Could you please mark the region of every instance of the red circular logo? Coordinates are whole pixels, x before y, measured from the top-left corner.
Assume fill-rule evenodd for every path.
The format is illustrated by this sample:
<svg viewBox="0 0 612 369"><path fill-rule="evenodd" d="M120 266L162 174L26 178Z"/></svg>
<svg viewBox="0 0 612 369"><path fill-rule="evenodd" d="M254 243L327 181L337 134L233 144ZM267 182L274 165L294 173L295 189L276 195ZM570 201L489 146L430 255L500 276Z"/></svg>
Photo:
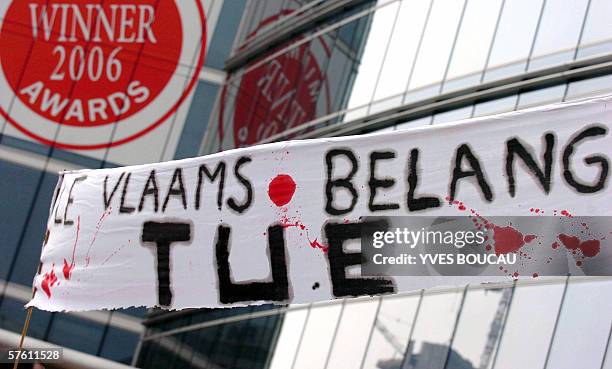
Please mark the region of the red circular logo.
<svg viewBox="0 0 612 369"><path fill-rule="evenodd" d="M304 44L289 52L284 53L266 63L246 73L241 80L238 94L236 98L233 129L234 138L236 146L250 145L311 120L316 116L316 104L319 90L322 86L324 78L317 60L311 51L309 44Z"/></svg>
<svg viewBox="0 0 612 369"><path fill-rule="evenodd" d="M233 147L242 147L254 144L307 122L330 111L329 86L325 72L321 67L326 65L332 53L322 36L310 41L289 49L265 62L261 63L265 56L249 64L244 68L248 71L241 75L237 93L225 84L221 96L219 117L219 148L229 148L223 144L228 139ZM279 14L264 19L256 29L247 38L254 36L260 28L269 25L278 19ZM227 121L232 122L231 138L225 136L224 128ZM233 112L226 110L226 105L234 107ZM295 135L285 135L285 140ZM310 128L300 131L303 132L314 129ZM293 11L286 11L286 15Z"/></svg>
<svg viewBox="0 0 612 369"><path fill-rule="evenodd" d="M76 0L29 0L13 2L5 8L0 36L0 60L3 74L0 80L0 88L11 90L0 101L0 111L11 124L24 134L46 144L72 149L96 149L118 145L140 137L163 123L178 108L195 84L203 62L206 38L204 13L200 1L144 0L133 1L115 0L88 2ZM200 29L185 29L186 25L193 27L194 21L183 22L184 16L192 17L199 13ZM114 125L130 125L120 130L115 128L111 136L105 126ZM195 71L187 68L195 62ZM59 124L63 135L57 136Z"/></svg>

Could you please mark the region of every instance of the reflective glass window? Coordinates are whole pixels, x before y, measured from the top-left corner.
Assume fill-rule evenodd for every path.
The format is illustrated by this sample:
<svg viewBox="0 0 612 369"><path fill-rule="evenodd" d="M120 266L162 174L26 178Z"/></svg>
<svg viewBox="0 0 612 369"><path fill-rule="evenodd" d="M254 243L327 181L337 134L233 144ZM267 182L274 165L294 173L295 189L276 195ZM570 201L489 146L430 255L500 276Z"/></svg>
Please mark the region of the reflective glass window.
<svg viewBox="0 0 612 369"><path fill-rule="evenodd" d="M215 26L215 30L207 50L205 61L205 65L219 69L223 69L225 61L228 57L231 49L234 44L234 39L240 22L245 5L245 0L233 0L229 1L223 1L223 5Z"/></svg>
<svg viewBox="0 0 612 369"><path fill-rule="evenodd" d="M566 84L555 86L522 93L519 96L517 108L520 109L561 102L566 89Z"/></svg>
<svg viewBox="0 0 612 369"><path fill-rule="evenodd" d="M418 0L414 1L402 1L398 11L399 12L396 24L390 40L389 46L374 96L374 101L396 94L402 93L406 90L409 76L412 69L417 52L418 47L427 17L428 12L431 6L431 0Z"/></svg>
<svg viewBox="0 0 612 369"><path fill-rule="evenodd" d="M269 1L265 1L265 5L263 7L262 11L264 15L264 17L266 17L279 14L282 15L281 10L283 3L283 1L273 0L267 0Z"/></svg>
<svg viewBox="0 0 612 369"><path fill-rule="evenodd" d="M217 341L224 329L224 325L220 325L194 331L186 332L180 335L182 346L180 350L174 350L178 353L172 356L181 355L184 359L182 360L189 362L191 366L185 366L180 369L195 368L204 368L212 364L211 359L218 345ZM160 344L163 340L174 339L171 337L165 337L157 340ZM171 343L168 347L174 347ZM169 343L172 341L166 341Z"/></svg>
<svg viewBox="0 0 612 369"><path fill-rule="evenodd" d="M420 296L408 296L404 297L383 298L381 304L379 312L374 323L374 328L370 343L367 348L363 369L378 369L386 365L392 367L399 368L404 356L410 333L412 327Z"/></svg>
<svg viewBox="0 0 612 369"><path fill-rule="evenodd" d="M0 181L0 193L4 194L2 201L2 208L11 210L0 212L0 241L4 257L0 258L0 279L6 280L8 277L8 273L13 256L17 249L22 228L26 226L29 207L31 202L34 201L35 185L25 186L19 185L22 183L28 183L35 184L41 172L6 161L0 160L0 172L3 178L12 179ZM31 274L26 284L31 285L33 274ZM37 248L39 252L35 260L39 260L40 250L40 242ZM49 202L46 204L48 212Z"/></svg>
<svg viewBox="0 0 612 369"><path fill-rule="evenodd" d="M610 22L610 14L612 14L612 2L608 0L591 0L586 20L582 37L577 56L580 58L605 53L612 51L612 22Z"/></svg>
<svg viewBox="0 0 612 369"><path fill-rule="evenodd" d="M429 96L435 95L439 90L439 84L442 80L449 61L458 27L462 17L465 1L434 1L430 16L428 20L421 48L417 57L414 72L410 82L409 89L426 89Z"/></svg>
<svg viewBox="0 0 612 369"><path fill-rule="evenodd" d="M514 111L518 97L517 95L513 95L506 97L492 100L475 104L473 116L476 117L497 114L505 112Z"/></svg>
<svg viewBox="0 0 612 369"><path fill-rule="evenodd" d="M371 14L370 14L348 23L329 33L329 36L325 37L325 44L333 47L326 65L324 87L319 94L319 105L326 108L318 115L323 115L343 109L352 93L351 84L355 82L358 63L359 64L363 42L362 41L367 35L367 29L370 23Z"/></svg>
<svg viewBox="0 0 612 369"><path fill-rule="evenodd" d="M369 108L369 114L374 114L390 109L397 107L401 105L403 101L403 94L397 94L397 95L389 97L372 102Z"/></svg>
<svg viewBox="0 0 612 369"><path fill-rule="evenodd" d="M218 347L219 351L222 351L227 358L232 360L227 365L228 361L223 361L219 363L229 368L244 369L250 369L263 368L274 346L273 342L279 321L279 315L265 317L253 318L243 322L244 328L240 334L234 334L230 330L227 335L223 335L223 340L227 342L231 342L235 347L228 347L227 343L223 342ZM230 327L233 323L228 325Z"/></svg>
<svg viewBox="0 0 612 369"><path fill-rule="evenodd" d="M151 369L168 369L175 360L174 350L178 346L178 342L174 337L170 336L171 337L165 337L159 338L154 341L147 341L143 343L139 356L137 365L139 367Z"/></svg>
<svg viewBox="0 0 612 369"><path fill-rule="evenodd" d="M206 152L251 145L343 108L347 103L357 77L358 65L362 60L364 40L369 34L374 13L367 13L333 30L315 37L311 37L312 32L304 35L308 41L292 46L282 44L283 53L264 55L232 73L222 90L218 105L212 116ZM378 10L375 14L390 14L394 16L393 7L397 8L399 3L393 3ZM372 95L374 86L369 86L369 82L362 80L369 88L361 88L360 92L367 91L367 103ZM372 74L367 70L362 70L364 78L374 77L375 82L381 64L378 62L377 72ZM363 61L363 66L372 66L371 62ZM342 14L342 18L350 16L351 12ZM379 56L366 52L375 59ZM216 142L221 144L210 147ZM388 33L384 38L388 42ZM292 138L290 134L284 138ZM361 10L357 8L351 11Z"/></svg>
<svg viewBox="0 0 612 369"><path fill-rule="evenodd" d="M189 368L189 363L192 361L194 354L198 352L192 348L191 343L195 338L194 332L185 332L179 334L166 337L162 338L160 341L167 340L172 340L176 341L176 349L172 352L172 356L169 357L170 361L169 365L165 368L170 369L185 369Z"/></svg>
<svg viewBox="0 0 612 369"><path fill-rule="evenodd" d="M48 173L44 173L42 184L35 200L31 215L27 224L23 240L21 244L12 274L10 280L27 286L31 286L39 264L43 239L45 234L46 226L49 215L49 208L52 200L53 194L58 178L57 174ZM13 234L18 234L22 231L20 227L12 231ZM27 186L34 188L36 182L30 182L32 186ZM26 207L21 204L20 207Z"/></svg>
<svg viewBox="0 0 612 369"><path fill-rule="evenodd" d="M521 73L525 70L526 62L530 52L532 43L540 15L542 4L542 0L512 0L505 2L492 48L491 53L484 80L489 81Z"/></svg>
<svg viewBox="0 0 612 369"><path fill-rule="evenodd" d="M14 299L4 294L0 308L0 328L19 333L21 332L26 315L26 310L24 307L27 301L19 300ZM51 317L51 313L37 309L32 315L28 331L28 336L39 339L44 339L45 334Z"/></svg>
<svg viewBox="0 0 612 369"><path fill-rule="evenodd" d="M396 2L379 9L375 12L371 20L371 25L364 40L365 44L359 67L348 103L348 109L369 103L372 98L383 62L396 19L400 2Z"/></svg>
<svg viewBox="0 0 612 369"><path fill-rule="evenodd" d="M463 294L462 292L448 292L450 293L432 294L425 293L416 323L412 339L409 344L407 351L408 356L406 360L409 368L420 369L442 369L449 354L449 346ZM459 357L451 352L452 361L460 361Z"/></svg>
<svg viewBox="0 0 612 369"><path fill-rule="evenodd" d="M452 90L480 83L481 71L484 69L487 57L491 46L491 42L499 16L502 0L468 0L465 12L455 47L449 67L448 74L444 83L444 91Z"/></svg>
<svg viewBox="0 0 612 369"><path fill-rule="evenodd" d="M284 314L282 325L279 334L276 347L273 353L269 368L272 369L282 369L291 368L294 359L297 351L308 314L308 309L304 308L305 309L292 310Z"/></svg>
<svg viewBox="0 0 612 369"><path fill-rule="evenodd" d="M205 132L208 125L211 112L217 99L217 94L219 86L211 83L200 81L197 85L194 91L193 102L190 106L180 137L173 159L180 159L197 156L200 145ZM216 122L212 122L214 125Z"/></svg>
<svg viewBox="0 0 612 369"><path fill-rule="evenodd" d="M152 365L166 369L176 369L211 367L216 368L253 369L263 368L268 359L270 352L275 346L274 341L279 322L279 315L248 319L201 329L199 335L190 332L158 338L153 342L147 342L148 346L141 356L139 363L143 368ZM163 366L156 365L157 363L164 360L169 361ZM183 361L191 362L191 366L187 366Z"/></svg>
<svg viewBox="0 0 612 369"><path fill-rule="evenodd" d="M612 280L596 281L583 281L570 279L565 298L560 314L549 359L548 367L558 369L571 369L575 368L588 369L601 369L612 320Z"/></svg>
<svg viewBox="0 0 612 369"><path fill-rule="evenodd" d="M572 60L575 52L583 22L588 0L572 0L568 1L547 1L544 10L540 26L537 32L536 40L531 58L529 62L529 69L532 70Z"/></svg>
<svg viewBox="0 0 612 369"><path fill-rule="evenodd" d="M495 369L537 368L543 368L546 355L556 320L560 302L564 287L563 283L550 285L526 286L518 285L515 290L513 301L510 307L503 334L500 341L496 361Z"/></svg>
<svg viewBox="0 0 612 369"><path fill-rule="evenodd" d="M87 353L89 354L96 355L99 349L104 329L103 325L73 316L65 314L54 314L48 339L49 342Z"/></svg>
<svg viewBox="0 0 612 369"><path fill-rule="evenodd" d="M133 354L138 342L139 338L138 334L113 327L109 327L100 351L100 356L108 359L126 364L131 364Z"/></svg>
<svg viewBox="0 0 612 369"><path fill-rule="evenodd" d="M610 328L610 332L608 338L608 345L605 353L605 357L602 359L603 361L602 369L612 369L612 325Z"/></svg>
<svg viewBox="0 0 612 369"><path fill-rule="evenodd" d="M240 36L241 43L247 43L251 36L254 35L255 31L264 17L264 13L267 1L257 1L253 2L248 2L248 6L247 11L249 15L244 21L242 32Z"/></svg>
<svg viewBox="0 0 612 369"><path fill-rule="evenodd" d="M567 101L576 99L612 93L612 75L602 76L579 81L571 82L568 87L566 99Z"/></svg>
<svg viewBox="0 0 612 369"><path fill-rule="evenodd" d="M496 347L503 328L503 321L511 300L512 288L503 289L477 289L468 291L457 327L452 349L460 356L469 362L473 368L480 368L484 369L491 368ZM457 362L450 362L446 369L456 369L465 368L465 366L459 366Z"/></svg>
<svg viewBox="0 0 612 369"><path fill-rule="evenodd" d="M343 307L343 305L338 303L327 305L313 305L310 314L306 323L306 327L301 342L299 346L295 364L293 369L323 369L330 349Z"/></svg>
<svg viewBox="0 0 612 369"><path fill-rule="evenodd" d="M432 121L433 116L426 116L424 117L410 120L396 125L396 130L400 130L407 129L424 126L430 125Z"/></svg>
<svg viewBox="0 0 612 369"><path fill-rule="evenodd" d="M359 368L361 364L368 346L371 333L375 328L374 323L377 318L376 314L380 303L380 298L371 298L367 300L355 302L348 302L345 306L331 350L330 357L328 361L327 368Z"/></svg>
<svg viewBox="0 0 612 369"><path fill-rule="evenodd" d="M473 106L468 106L462 108L456 109L441 113L435 114L433 118L433 124L441 124L450 122L454 122L459 120L466 119L471 117Z"/></svg>

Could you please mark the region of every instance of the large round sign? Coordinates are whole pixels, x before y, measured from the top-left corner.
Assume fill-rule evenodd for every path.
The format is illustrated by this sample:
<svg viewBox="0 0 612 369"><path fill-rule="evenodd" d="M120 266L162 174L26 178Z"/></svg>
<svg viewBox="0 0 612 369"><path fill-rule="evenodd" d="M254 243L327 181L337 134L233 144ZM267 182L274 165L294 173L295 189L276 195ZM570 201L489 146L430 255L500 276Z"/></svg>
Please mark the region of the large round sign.
<svg viewBox="0 0 612 369"><path fill-rule="evenodd" d="M151 131L166 121L178 108L194 86L204 59L206 35L205 15L199 0L178 1L166 0L111 0L92 2L73 0L19 0L0 6L2 25L0 32L0 113L16 128L24 134L40 142L60 148L83 150L104 148L129 142Z"/></svg>
<svg viewBox="0 0 612 369"><path fill-rule="evenodd" d="M319 61L312 52L308 43L297 47L291 52L284 53L244 74L241 80L236 98L233 129L235 146L239 147L253 144L316 118L317 99L319 91L324 81L324 75L319 65Z"/></svg>
<svg viewBox="0 0 612 369"><path fill-rule="evenodd" d="M225 84L221 95L219 121L219 145L223 145L226 133L232 137L231 147L219 147L221 148L242 147L252 145L326 114L331 110L330 106L329 85L325 70L331 57L331 51L323 37L317 37L309 42L303 43L275 56L271 57L272 51L245 66L246 72L230 76L230 83ZM277 14L264 19L248 37L246 43L264 27L270 25L282 15L293 12L286 9L285 13ZM231 122L231 130L225 131L227 121ZM285 135L286 140L294 135ZM315 127L300 131L305 132ZM261 59L269 59L263 63ZM237 91L233 86L238 85Z"/></svg>

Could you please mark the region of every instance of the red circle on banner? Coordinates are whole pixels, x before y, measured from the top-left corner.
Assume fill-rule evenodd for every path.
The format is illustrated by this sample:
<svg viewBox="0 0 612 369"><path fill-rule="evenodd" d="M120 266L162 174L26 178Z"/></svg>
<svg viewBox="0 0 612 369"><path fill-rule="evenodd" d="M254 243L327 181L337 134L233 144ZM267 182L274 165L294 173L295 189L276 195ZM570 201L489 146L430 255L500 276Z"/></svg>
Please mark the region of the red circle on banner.
<svg viewBox="0 0 612 369"><path fill-rule="evenodd" d="M164 91L178 68L184 41L181 15L174 0L140 0L134 3L121 0L107 0L98 4L72 0L13 1L6 11L0 33L0 60L6 82L24 107L44 119L37 124L57 124L84 129L120 123L144 110ZM34 131L0 108L0 112L13 126L26 135L42 143L65 149L91 150L119 145L136 139L156 128L178 109L194 86L203 63L206 38L206 21L201 2L194 0L203 26L195 72L182 92L169 106L162 115L154 115L152 123L126 137L121 137L114 141L95 144L85 144L58 142Z"/></svg>
<svg viewBox="0 0 612 369"><path fill-rule="evenodd" d="M279 174L270 182L268 190L268 194L272 202L277 206L283 206L290 202L295 192L296 188L296 184L291 176L284 174Z"/></svg>

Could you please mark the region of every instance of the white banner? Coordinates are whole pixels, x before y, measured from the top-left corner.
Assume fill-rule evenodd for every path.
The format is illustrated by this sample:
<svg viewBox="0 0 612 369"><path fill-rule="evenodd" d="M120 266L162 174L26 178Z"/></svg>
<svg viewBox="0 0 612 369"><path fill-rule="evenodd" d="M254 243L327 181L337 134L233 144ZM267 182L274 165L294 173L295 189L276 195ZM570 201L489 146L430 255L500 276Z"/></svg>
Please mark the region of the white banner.
<svg viewBox="0 0 612 369"><path fill-rule="evenodd" d="M175 310L191 307L225 307L267 302L283 304L302 303L352 296L386 294L435 286L507 280L516 277L536 278L500 266L497 275L464 277L364 277L360 275L360 223L365 216L417 215L438 216L473 216L486 223L487 216L543 216L612 215L612 196L609 190L609 153L611 149L612 96L442 125L360 136L284 142L228 151L204 157L154 164L109 169L62 172L52 204L38 274L34 279L35 296L29 305L54 312L137 306L161 306ZM569 264L564 254L557 260L533 260L534 265L564 263L572 274L579 274L610 260L610 250L599 247L599 240L589 240L576 238L560 240L580 260ZM541 248L527 236L515 247L493 244L491 252L528 254L529 249Z"/></svg>

